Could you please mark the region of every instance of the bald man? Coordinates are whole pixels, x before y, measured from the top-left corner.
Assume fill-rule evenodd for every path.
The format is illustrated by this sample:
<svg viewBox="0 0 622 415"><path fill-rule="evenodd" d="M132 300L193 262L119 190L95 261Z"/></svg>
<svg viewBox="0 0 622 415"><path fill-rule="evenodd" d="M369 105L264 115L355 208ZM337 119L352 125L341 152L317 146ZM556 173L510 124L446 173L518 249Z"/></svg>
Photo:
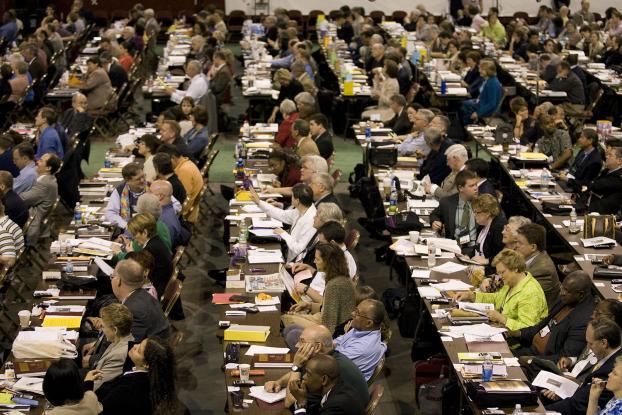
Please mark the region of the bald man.
<svg viewBox="0 0 622 415"><path fill-rule="evenodd" d="M174 207L172 198L173 190L171 183L166 180L155 180L150 187L150 192L158 198L162 209L162 212L159 218L167 227L170 235L173 251L180 245L187 245L191 235L188 229L187 229L181 224Z"/></svg>
<svg viewBox="0 0 622 415"><path fill-rule="evenodd" d="M184 90L175 89L171 87L167 87L165 91L169 95L171 100L175 103L180 104L183 98L187 96L192 98L196 104L208 92L208 82L202 72L202 66L200 62L196 60L191 60L186 64L185 71L186 74L190 80L188 88L184 91Z"/></svg>
<svg viewBox="0 0 622 415"><path fill-rule="evenodd" d="M287 373L277 380L267 382L264 386L267 392L277 392L286 387L290 381L300 380L305 369L307 362L314 356L322 354L331 356L338 362L341 379L346 383L352 386L356 393L357 401L365 405L369 400L369 393L365 379L360 371L353 362L341 353L334 349L332 335L330 331L323 325L315 325L307 328L303 330L296 345L298 349L294 356L292 369L291 373ZM323 397L318 394L309 394L308 399L309 404L319 403ZM285 406L288 407L294 403L294 397L288 393L285 402Z"/></svg>

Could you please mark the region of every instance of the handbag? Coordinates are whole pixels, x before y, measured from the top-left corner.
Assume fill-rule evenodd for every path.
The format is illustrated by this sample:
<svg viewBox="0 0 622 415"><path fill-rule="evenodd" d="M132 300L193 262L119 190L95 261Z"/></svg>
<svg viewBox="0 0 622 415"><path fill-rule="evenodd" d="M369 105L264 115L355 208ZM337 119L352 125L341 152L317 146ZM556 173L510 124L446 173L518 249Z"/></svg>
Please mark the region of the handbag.
<svg viewBox="0 0 622 415"><path fill-rule="evenodd" d="M73 359L78 356L76 345L67 340L59 331L55 330L46 331L20 331L15 339L13 343L12 351L15 357L19 359L53 359L66 358Z"/></svg>
<svg viewBox="0 0 622 415"><path fill-rule="evenodd" d="M422 227L419 217L415 212L409 211L403 211L393 215L387 216L385 221L386 223L387 229L390 233L404 235L411 231L420 231Z"/></svg>
<svg viewBox="0 0 622 415"><path fill-rule="evenodd" d="M398 156L398 151L396 147L389 148L369 148L369 160L372 165L377 166L385 166L392 167L396 165Z"/></svg>
<svg viewBox="0 0 622 415"><path fill-rule="evenodd" d="M568 216L572 209L572 205L561 205L558 203L548 202L544 201L542 204L542 208L544 213L548 213L557 216Z"/></svg>
<svg viewBox="0 0 622 415"><path fill-rule="evenodd" d="M531 385L527 384L529 387L529 391L504 392L486 391L483 385L485 382L466 380L465 385L468 397L480 408L499 407L513 407L517 404L524 406L533 406L538 404L538 394L536 389ZM516 381L507 381L499 380L499 381L490 382L499 385L508 384L511 388L511 383Z"/></svg>
<svg viewBox="0 0 622 415"><path fill-rule="evenodd" d="M593 279L608 279L610 280L615 279L622 279L622 267L614 266L610 267L600 266L596 267L593 273Z"/></svg>
<svg viewBox="0 0 622 415"><path fill-rule="evenodd" d="M596 215L588 214L584 216L584 238L591 238L603 236L608 238L615 239L615 229L616 221L614 215Z"/></svg>

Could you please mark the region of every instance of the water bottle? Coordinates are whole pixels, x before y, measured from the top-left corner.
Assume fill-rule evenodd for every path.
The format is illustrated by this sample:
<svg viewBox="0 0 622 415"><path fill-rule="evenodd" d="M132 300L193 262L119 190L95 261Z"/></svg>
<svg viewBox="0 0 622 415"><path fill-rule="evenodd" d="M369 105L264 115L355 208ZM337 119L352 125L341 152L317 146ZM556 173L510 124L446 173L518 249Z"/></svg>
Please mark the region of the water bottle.
<svg viewBox="0 0 622 415"><path fill-rule="evenodd" d="M86 207L83 206L80 208L81 212L81 218L82 224L87 224L88 222L88 217Z"/></svg>
<svg viewBox="0 0 622 415"><path fill-rule="evenodd" d="M371 129L370 124L368 121L365 128L365 139L366 143L370 143L371 141Z"/></svg>
<svg viewBox="0 0 622 415"><path fill-rule="evenodd" d="M391 216L395 215L397 212L398 193L395 184L394 180L391 185L391 189L389 201L389 205L388 214Z"/></svg>
<svg viewBox="0 0 622 415"><path fill-rule="evenodd" d="M428 267L434 267L436 264L436 249L433 243L428 242Z"/></svg>
<svg viewBox="0 0 622 415"><path fill-rule="evenodd" d="M447 91L447 84L445 79L443 79L442 78L440 87L441 95L446 95Z"/></svg>
<svg viewBox="0 0 622 415"><path fill-rule="evenodd" d="M74 216L74 220L76 224L77 225L81 223L82 223L82 210L79 202L75 205Z"/></svg>
<svg viewBox="0 0 622 415"><path fill-rule="evenodd" d="M241 246L246 246L247 242L248 230L247 218L245 218L239 222L239 231L238 244Z"/></svg>
<svg viewBox="0 0 622 415"><path fill-rule="evenodd" d="M6 362L4 367L5 369L4 373L6 381L11 381L15 380L15 372L13 363L9 361L10 362Z"/></svg>
<svg viewBox="0 0 622 415"><path fill-rule="evenodd" d="M490 354L486 354L485 359L482 365L482 381L485 382L491 381L493 376L493 365Z"/></svg>
<svg viewBox="0 0 622 415"><path fill-rule="evenodd" d="M549 179L548 172L546 169L542 169L541 175L540 178L540 185L542 190L547 190L548 188L548 183Z"/></svg>
<svg viewBox="0 0 622 415"><path fill-rule="evenodd" d="M579 227L577 223L577 215L574 207L572 207L570 214L570 218L569 231L571 234L575 234L579 232Z"/></svg>
<svg viewBox="0 0 622 415"><path fill-rule="evenodd" d="M234 155L235 159L238 160L241 156L241 152L242 154L241 148L242 144L241 143L237 143L235 148Z"/></svg>
<svg viewBox="0 0 622 415"><path fill-rule="evenodd" d="M521 415L523 414L523 410L522 409L521 404L516 404L515 407L514 411L511 413L514 415Z"/></svg>
<svg viewBox="0 0 622 415"><path fill-rule="evenodd" d="M65 267L65 271L67 275L72 275L74 270L74 267L71 258L69 258L67 262Z"/></svg>
<svg viewBox="0 0 622 415"><path fill-rule="evenodd" d="M243 137L250 137L250 125L248 121L248 120L245 119L243 126Z"/></svg>
<svg viewBox="0 0 622 415"><path fill-rule="evenodd" d="M241 156L238 160L237 164L236 179L243 180L245 175L244 168L245 166L244 161L242 157Z"/></svg>

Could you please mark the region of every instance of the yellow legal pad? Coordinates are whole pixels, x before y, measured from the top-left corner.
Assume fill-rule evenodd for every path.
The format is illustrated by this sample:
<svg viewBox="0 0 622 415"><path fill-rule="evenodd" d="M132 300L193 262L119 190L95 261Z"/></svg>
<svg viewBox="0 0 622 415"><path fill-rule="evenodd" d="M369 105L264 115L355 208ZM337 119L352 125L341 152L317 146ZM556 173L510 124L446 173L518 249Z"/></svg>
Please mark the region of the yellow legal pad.
<svg viewBox="0 0 622 415"><path fill-rule="evenodd" d="M43 327L58 327L75 328L79 328L82 320L82 316L57 316L54 315L50 316L46 316L42 324Z"/></svg>
<svg viewBox="0 0 622 415"><path fill-rule="evenodd" d="M519 156L520 159L533 160L547 160L548 158L545 154L541 153L529 152L521 152Z"/></svg>
<svg viewBox="0 0 622 415"><path fill-rule="evenodd" d="M265 342L269 334L270 330L269 326L241 325L233 324L224 331L224 341L242 341Z"/></svg>

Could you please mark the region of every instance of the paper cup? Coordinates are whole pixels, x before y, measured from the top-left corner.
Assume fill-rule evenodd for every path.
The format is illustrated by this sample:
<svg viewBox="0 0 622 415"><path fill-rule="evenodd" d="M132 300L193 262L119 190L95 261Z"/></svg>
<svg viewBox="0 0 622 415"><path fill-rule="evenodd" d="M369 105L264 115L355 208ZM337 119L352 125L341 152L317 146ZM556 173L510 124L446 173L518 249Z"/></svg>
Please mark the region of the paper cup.
<svg viewBox="0 0 622 415"><path fill-rule="evenodd" d="M239 364L238 366L240 374L240 381L245 382L247 382L250 378L250 364Z"/></svg>
<svg viewBox="0 0 622 415"><path fill-rule="evenodd" d="M410 231L409 233L409 237L411 242L416 244L417 243L419 239L420 233L419 231Z"/></svg>
<svg viewBox="0 0 622 415"><path fill-rule="evenodd" d="M19 321L22 328L26 328L29 327L30 323L31 312L28 310L22 310L18 312Z"/></svg>

